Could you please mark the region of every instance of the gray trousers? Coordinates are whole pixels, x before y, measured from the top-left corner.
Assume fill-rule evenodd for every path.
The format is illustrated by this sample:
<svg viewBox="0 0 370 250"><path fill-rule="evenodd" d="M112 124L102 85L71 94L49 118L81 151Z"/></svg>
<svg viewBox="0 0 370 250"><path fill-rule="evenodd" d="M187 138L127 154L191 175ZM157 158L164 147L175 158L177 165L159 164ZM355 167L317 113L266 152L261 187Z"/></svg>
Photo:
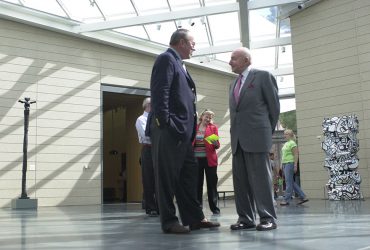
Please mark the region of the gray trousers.
<svg viewBox="0 0 370 250"><path fill-rule="evenodd" d="M268 152L258 153L243 152L239 144L236 153L233 157L232 167L233 173L233 180L235 196L236 209L239 217L237 222L243 222L247 224L256 224L256 209L260 218L260 222L268 221L275 222L277 217L273 201L273 197L270 160L269 161Z"/></svg>

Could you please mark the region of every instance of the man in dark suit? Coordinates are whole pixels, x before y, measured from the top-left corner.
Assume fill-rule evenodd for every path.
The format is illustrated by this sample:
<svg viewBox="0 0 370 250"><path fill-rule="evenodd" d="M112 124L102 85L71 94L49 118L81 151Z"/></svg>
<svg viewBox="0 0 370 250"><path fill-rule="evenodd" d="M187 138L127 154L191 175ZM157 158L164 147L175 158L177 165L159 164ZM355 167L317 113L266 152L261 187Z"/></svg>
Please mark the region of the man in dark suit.
<svg viewBox="0 0 370 250"><path fill-rule="evenodd" d="M150 131L152 143L152 151L158 195L158 201L162 230L166 233L188 233L192 230L203 228L219 227L219 223L207 221L197 200L197 192L198 170L197 164L192 147L196 126L196 90L194 82L183 65L182 59L189 59L194 49L195 42L193 37L186 29L179 29L172 34L170 41L170 49L158 56L153 67L151 81L152 112L150 118ZM182 222L181 226L176 215L176 209L173 200L175 196Z"/></svg>
<svg viewBox="0 0 370 250"><path fill-rule="evenodd" d="M268 72L251 68L251 55L249 50L243 47L233 50L229 64L233 72L239 75L235 82L230 86L229 105L230 109L231 137L231 145L233 156L232 166L236 208L239 217L237 223L230 226L231 230L237 230L254 228L260 231L276 229L276 214L273 197L269 154L272 144L272 135L278 120L280 109L277 84L273 75ZM261 222L256 226L256 208Z"/></svg>

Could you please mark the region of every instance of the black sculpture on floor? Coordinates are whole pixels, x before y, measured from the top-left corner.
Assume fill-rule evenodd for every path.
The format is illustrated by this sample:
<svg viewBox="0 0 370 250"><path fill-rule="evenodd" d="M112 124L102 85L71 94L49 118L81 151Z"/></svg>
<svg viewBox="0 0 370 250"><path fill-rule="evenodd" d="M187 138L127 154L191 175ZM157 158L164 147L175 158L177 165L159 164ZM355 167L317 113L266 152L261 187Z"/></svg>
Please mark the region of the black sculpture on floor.
<svg viewBox="0 0 370 250"><path fill-rule="evenodd" d="M30 97L25 97L24 100L19 100L19 102L24 104L24 109L25 107L24 114L24 131L23 150L23 158L22 177L22 191L20 199L29 199L26 192L26 180L27 162L27 158L28 138L29 116L30 111L29 109L31 104L36 103L36 101L30 101Z"/></svg>

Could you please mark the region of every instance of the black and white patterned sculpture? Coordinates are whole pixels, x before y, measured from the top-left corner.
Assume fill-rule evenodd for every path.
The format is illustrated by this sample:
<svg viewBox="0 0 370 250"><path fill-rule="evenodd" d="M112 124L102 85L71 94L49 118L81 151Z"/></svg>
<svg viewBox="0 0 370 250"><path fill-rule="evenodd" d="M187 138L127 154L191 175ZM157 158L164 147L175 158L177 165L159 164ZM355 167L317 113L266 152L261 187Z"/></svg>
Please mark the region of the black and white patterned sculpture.
<svg viewBox="0 0 370 250"><path fill-rule="evenodd" d="M327 186L328 196L330 200L353 200L362 198L360 190L361 177L357 169L359 165L359 157L356 155L359 149L359 142L356 136L358 132L359 125L357 117L353 115L346 116L329 118L325 118L322 125L323 126L324 140L321 145L326 154L324 167L328 169L330 178L326 186Z"/></svg>

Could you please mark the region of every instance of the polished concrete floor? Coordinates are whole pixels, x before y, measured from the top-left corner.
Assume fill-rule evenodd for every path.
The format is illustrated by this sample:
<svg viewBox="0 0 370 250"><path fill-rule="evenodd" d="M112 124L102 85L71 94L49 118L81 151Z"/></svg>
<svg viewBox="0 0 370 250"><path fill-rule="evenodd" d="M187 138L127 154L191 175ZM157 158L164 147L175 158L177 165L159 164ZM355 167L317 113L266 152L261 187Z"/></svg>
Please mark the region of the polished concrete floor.
<svg viewBox="0 0 370 250"><path fill-rule="evenodd" d="M139 204L128 204L93 206L45 207L39 207L37 211L4 209L0 210L0 249L131 249L135 250L150 249L166 250L179 249L208 249L213 250L220 249L224 250L239 249L258 249L262 250L281 249L287 250L294 249L326 249L354 249L361 250L370 249L370 200L362 201L342 201L312 200L300 206L277 207L278 217L278 229L266 232L252 231L245 231L231 232L229 228L230 224L235 223L237 218L233 200L220 201L221 215L216 217L211 215L208 209L205 213L209 219L221 222L221 227L213 230L205 229L192 232L188 235L169 235L161 232L158 218L147 217L143 212Z"/></svg>

